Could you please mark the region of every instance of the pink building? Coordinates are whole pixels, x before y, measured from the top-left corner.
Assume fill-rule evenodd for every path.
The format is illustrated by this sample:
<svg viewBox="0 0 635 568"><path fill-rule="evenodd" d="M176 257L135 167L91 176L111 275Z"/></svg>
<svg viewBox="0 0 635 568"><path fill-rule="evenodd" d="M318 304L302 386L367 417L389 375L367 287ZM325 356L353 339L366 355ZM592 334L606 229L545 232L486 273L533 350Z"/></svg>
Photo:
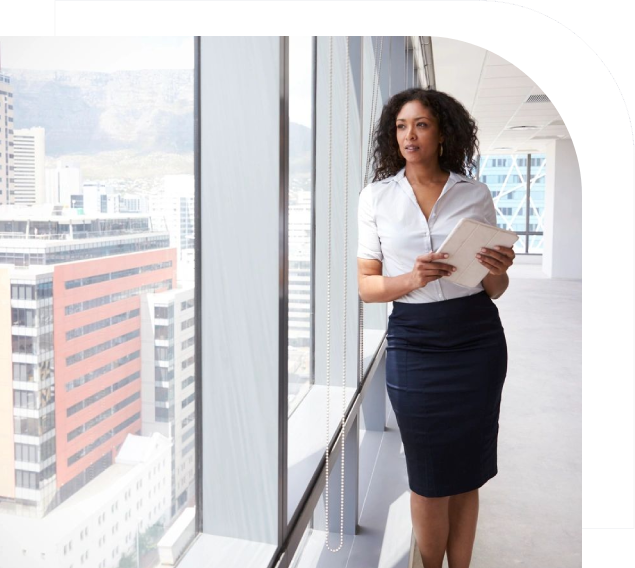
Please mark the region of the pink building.
<svg viewBox="0 0 635 568"><path fill-rule="evenodd" d="M108 463L114 461L113 451L121 445L127 433L141 433L141 367L140 294L171 289L175 285L176 249L161 249L144 252L56 266L53 279L54 334L56 402L55 419L56 424L57 486L62 487L107 456Z"/></svg>
<svg viewBox="0 0 635 568"><path fill-rule="evenodd" d="M144 215L52 216L42 219L31 213L28 219L0 219L0 233L12 233L12 238L0 240L0 339L0 373L13 379L0 381L0 407L10 412L3 413L0 443L0 499L43 515L73 494L114 462L117 451L128 433L141 434L141 295L176 288L176 249L170 248L167 232L153 232L149 217Z"/></svg>

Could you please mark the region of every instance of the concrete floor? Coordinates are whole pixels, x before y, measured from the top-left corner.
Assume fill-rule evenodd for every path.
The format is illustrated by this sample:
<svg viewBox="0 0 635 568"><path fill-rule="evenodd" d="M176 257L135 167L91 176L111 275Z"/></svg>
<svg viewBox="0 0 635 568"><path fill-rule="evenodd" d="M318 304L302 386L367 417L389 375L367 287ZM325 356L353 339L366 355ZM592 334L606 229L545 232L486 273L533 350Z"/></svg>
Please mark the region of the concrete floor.
<svg viewBox="0 0 635 568"><path fill-rule="evenodd" d="M480 490L479 520L471 568L504 568L515 566L534 568L579 568L582 564L581 512L582 508L582 425L581 421L582 329L581 281L547 279L539 266L527 263L534 257L514 264L510 270L510 287L496 302L506 334L509 357L508 370L501 407L498 458L499 473Z"/></svg>
<svg viewBox="0 0 635 568"><path fill-rule="evenodd" d="M485 485L482 492L476 543L472 563L473 568L520 566L550 568L581 567L582 455L581 393L582 365L582 281L545 279L540 266L515 263L510 270L510 288L496 301L507 336L509 361L499 423L499 474Z"/></svg>
<svg viewBox="0 0 635 568"><path fill-rule="evenodd" d="M501 407L498 455L499 473L479 490L480 500L479 518L471 568L580 568L581 561L581 280L551 280L542 273L538 257L518 257L510 271L510 288L496 301L507 338L509 360ZM323 531L310 531L293 564L299 568L316 567L341 568L404 568L408 567L412 530L403 448L392 412L385 433L365 432L360 449L360 532L353 537L347 537L343 549L337 553L325 551ZM339 535L331 535L330 546L337 546Z"/></svg>

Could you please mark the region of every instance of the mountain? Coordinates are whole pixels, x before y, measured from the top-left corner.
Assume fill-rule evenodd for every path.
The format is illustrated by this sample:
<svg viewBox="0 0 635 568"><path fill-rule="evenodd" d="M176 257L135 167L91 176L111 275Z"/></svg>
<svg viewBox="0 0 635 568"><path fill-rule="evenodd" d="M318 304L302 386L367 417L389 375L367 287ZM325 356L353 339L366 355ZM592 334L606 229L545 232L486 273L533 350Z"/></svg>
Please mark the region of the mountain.
<svg viewBox="0 0 635 568"><path fill-rule="evenodd" d="M46 154L50 157L59 157L70 154L88 154L133 148L140 153L163 152L180 154L193 151L193 72L189 70L156 70L120 71L108 73L96 72L4 69L11 78L14 93L14 128L44 127L46 131Z"/></svg>
<svg viewBox="0 0 635 568"><path fill-rule="evenodd" d="M47 164L52 166L57 159L79 164L86 179L110 177L130 178L151 177L168 173L191 173L193 165L194 135L194 78L192 70L150 70L103 72L2 69L10 76L14 94L14 128L45 127ZM311 129L298 124L290 123L290 167L292 171L310 171Z"/></svg>

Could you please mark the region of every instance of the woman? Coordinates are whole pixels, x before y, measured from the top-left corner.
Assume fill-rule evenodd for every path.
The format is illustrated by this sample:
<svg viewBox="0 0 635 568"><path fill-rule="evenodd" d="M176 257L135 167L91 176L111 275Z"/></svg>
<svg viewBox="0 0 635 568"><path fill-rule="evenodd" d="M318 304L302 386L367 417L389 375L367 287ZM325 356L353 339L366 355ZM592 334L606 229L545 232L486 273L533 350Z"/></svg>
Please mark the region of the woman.
<svg viewBox="0 0 635 568"><path fill-rule="evenodd" d="M470 564L478 514L478 488L497 473L497 432L502 390L507 370L507 345L498 310L491 298L499 298L509 285L507 272L515 256L511 247L484 248L476 259L490 271L476 287L463 287L445 279L454 269L448 256L434 252L463 216L496 226L496 212L488 186L470 177L478 145L476 124L464 107L452 97L436 90L411 88L394 95L383 108L374 139L375 178L359 195L358 281L360 296L364 302L394 302L388 325L386 375L387 389L403 441L411 498L412 523L425 568L441 568L447 550L449 568L467 568Z"/></svg>

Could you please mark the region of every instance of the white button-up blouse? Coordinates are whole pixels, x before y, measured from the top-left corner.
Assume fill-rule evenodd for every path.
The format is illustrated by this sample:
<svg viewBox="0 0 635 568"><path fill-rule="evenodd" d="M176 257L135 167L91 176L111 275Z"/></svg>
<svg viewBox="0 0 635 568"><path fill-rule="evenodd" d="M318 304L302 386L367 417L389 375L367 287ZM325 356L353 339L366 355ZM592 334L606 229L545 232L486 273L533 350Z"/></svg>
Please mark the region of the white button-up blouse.
<svg viewBox="0 0 635 568"><path fill-rule="evenodd" d="M383 264L383 275L393 277L412 271L416 257L432 251L436 251L461 218L470 218L496 227L496 209L489 189L486 184L452 171L427 221L418 203L414 192L406 177L404 167L393 176L369 184L359 193L358 214L358 258L380 260ZM442 277L394 300L399 302L414 303L434 302L472 295L484 290L482 283L473 288L456 284Z"/></svg>

